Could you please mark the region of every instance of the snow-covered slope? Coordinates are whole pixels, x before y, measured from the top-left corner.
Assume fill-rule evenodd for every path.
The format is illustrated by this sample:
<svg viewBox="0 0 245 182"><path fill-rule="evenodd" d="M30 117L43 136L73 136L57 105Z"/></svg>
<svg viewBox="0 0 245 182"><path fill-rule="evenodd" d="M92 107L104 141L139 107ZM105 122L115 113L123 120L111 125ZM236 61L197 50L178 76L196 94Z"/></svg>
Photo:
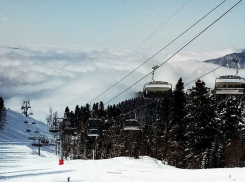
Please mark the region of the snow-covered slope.
<svg viewBox="0 0 245 182"><path fill-rule="evenodd" d="M28 141L28 136L43 135L44 135L48 137L52 137L51 136L48 130L48 126L43 123L44 122L37 121L34 119L30 117L26 117L20 113L8 109L7 112L7 114L6 123L4 128L5 129L0 131L0 141L4 141L4 140L8 141L9 140L14 141L12 140L19 141L23 141L21 142ZM27 129L30 129L30 132L26 132ZM24 121L28 121L28 123L24 123ZM39 131L39 133L35 133L35 131Z"/></svg>
<svg viewBox="0 0 245 182"><path fill-rule="evenodd" d="M65 164L60 166L58 164L58 158L50 148L46 147L42 147L41 156L37 156L37 149L31 146L27 136L34 135L33 131L38 128L41 134L49 135L47 126L41 122L35 121L36 125L35 126L30 123L35 120L30 118L27 126L24 122L24 117L19 113L9 110L8 111L7 122L4 130L0 132L0 182L66 182L68 177L70 177L70 182L230 182L234 181L239 182L245 182L245 177L244 168L222 169L190 170L177 169L177 168L162 164L162 162L146 156L136 159L125 157L119 157L110 159L92 160L65 160ZM32 130L30 133L26 133L26 128L28 127Z"/></svg>

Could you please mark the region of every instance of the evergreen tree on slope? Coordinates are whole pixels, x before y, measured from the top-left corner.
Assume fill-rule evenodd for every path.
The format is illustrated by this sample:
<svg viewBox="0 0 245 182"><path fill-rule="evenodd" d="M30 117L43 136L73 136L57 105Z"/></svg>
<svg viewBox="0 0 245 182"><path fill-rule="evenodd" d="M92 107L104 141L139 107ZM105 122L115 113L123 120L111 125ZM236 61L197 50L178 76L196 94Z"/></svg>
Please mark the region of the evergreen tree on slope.
<svg viewBox="0 0 245 182"><path fill-rule="evenodd" d="M220 129L220 145L223 146L223 150L225 166L232 167L239 167L239 162L243 161L239 161L242 156L245 152L244 149L244 145L242 141L244 141L244 136L242 131L244 130L244 122L242 116L242 110L240 106L240 102L234 97L229 97L224 103L223 108L221 107L220 117L220 121L219 125Z"/></svg>
<svg viewBox="0 0 245 182"><path fill-rule="evenodd" d="M220 115L220 125L222 134L226 145L228 145L231 141L232 139L236 139L238 138L238 134L241 129L243 124L243 120L241 115L242 111L240 107L239 101L234 97L229 97L225 102L225 107L221 110Z"/></svg>
<svg viewBox="0 0 245 182"><path fill-rule="evenodd" d="M186 126L186 131L185 135L186 139L186 160L189 168L206 168L205 156L209 156L209 152L215 137L216 132L215 121L216 114L215 111L216 106L214 102L213 95L209 89L205 86L205 82L198 79L195 84L195 87L192 87L192 89L188 90L187 94L186 115L184 119Z"/></svg>
<svg viewBox="0 0 245 182"><path fill-rule="evenodd" d="M4 128L4 127L6 120L6 115L7 115L5 106L4 105L4 100L1 96L0 98L0 130L3 130Z"/></svg>
<svg viewBox="0 0 245 182"><path fill-rule="evenodd" d="M182 82L182 78L180 78L177 83L173 92L173 96L171 101L170 118L170 137L172 141L176 141L179 142L183 140L184 138L184 126L183 122L184 114L185 102L184 83Z"/></svg>
<svg viewBox="0 0 245 182"><path fill-rule="evenodd" d="M183 121L184 115L185 101L186 103L184 88L184 83L182 82L182 78L180 78L177 83L173 92L171 101L170 105L169 128L169 149L167 152L167 159L169 164L174 165L177 167L183 167L182 163L184 156L184 146L183 148L184 135L185 129Z"/></svg>

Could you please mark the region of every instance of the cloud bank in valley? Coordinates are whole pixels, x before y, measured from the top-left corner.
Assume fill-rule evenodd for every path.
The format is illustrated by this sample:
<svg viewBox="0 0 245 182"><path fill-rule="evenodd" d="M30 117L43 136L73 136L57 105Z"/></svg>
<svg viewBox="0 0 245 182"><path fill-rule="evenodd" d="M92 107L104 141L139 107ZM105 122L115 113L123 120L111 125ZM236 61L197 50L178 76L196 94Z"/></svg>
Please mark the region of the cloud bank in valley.
<svg viewBox="0 0 245 182"><path fill-rule="evenodd" d="M30 49L22 47L2 47L0 49L0 93L5 100L6 106L14 110L21 112L21 107L23 100L30 100L33 112L33 117L44 122L45 118L48 113L49 107L52 107L54 111L58 111L58 115L62 117L66 105L73 111L76 105L84 105L107 89L150 57L146 55L133 53L128 51L96 50L89 50L85 51L79 50L67 51L69 50L43 49ZM172 83L174 87L178 79L182 77L184 82L187 83L216 68L216 65L200 62L207 59L216 58L234 51L230 49L223 51L219 51L208 53L194 53L188 52L179 54L158 69L155 74L155 79L167 81ZM94 102L102 101L106 102L130 86L150 72L153 65L159 65L168 58L170 54L157 56L103 95L93 101ZM145 83L151 80L150 76L131 88L109 104L117 103L125 99L132 98L136 92L141 91ZM215 78L221 75L230 74L234 74L236 71L226 68L222 68L202 78L207 84L207 86L213 88ZM245 77L244 71L240 71L240 75ZM189 89L194 83L187 86Z"/></svg>

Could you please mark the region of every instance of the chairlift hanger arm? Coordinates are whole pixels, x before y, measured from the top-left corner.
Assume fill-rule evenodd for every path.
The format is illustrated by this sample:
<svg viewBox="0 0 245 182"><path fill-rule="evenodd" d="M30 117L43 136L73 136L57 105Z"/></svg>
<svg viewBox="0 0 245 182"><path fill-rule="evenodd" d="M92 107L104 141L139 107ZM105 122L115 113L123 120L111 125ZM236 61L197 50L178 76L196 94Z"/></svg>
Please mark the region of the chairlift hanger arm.
<svg viewBox="0 0 245 182"><path fill-rule="evenodd" d="M231 67L229 65L229 63L234 63L236 68L236 74L235 75L239 74L238 73L238 70L240 65L239 64L240 60L234 57L235 58L233 58L228 61L227 62L227 67Z"/></svg>
<svg viewBox="0 0 245 182"><path fill-rule="evenodd" d="M152 81L155 82L154 79L154 74L155 70L159 68L159 66L157 65L155 66L153 66L152 69L153 69L152 74Z"/></svg>

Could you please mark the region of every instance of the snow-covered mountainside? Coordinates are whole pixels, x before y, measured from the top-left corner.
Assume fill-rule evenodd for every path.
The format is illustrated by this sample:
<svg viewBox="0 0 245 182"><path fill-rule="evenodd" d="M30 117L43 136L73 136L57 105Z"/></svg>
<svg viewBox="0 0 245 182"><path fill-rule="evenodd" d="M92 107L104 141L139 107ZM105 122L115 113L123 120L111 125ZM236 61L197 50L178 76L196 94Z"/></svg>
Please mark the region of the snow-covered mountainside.
<svg viewBox="0 0 245 182"><path fill-rule="evenodd" d="M44 122L37 121L34 119L30 117L26 117L20 113L7 109L7 114L6 121L4 129L0 131L0 141L9 140L14 141L12 140L18 141L27 142L29 136L45 136L49 138L52 137L49 132L48 130L48 126L43 123ZM29 128L30 132L26 132ZM27 122L29 123L24 123ZM39 133L36 132L38 131Z"/></svg>
<svg viewBox="0 0 245 182"><path fill-rule="evenodd" d="M67 182L69 177L71 182L129 182L185 182L229 182L233 181L240 182L244 182L245 178L244 168L195 170L187 170L179 169L166 165L161 161L156 160L147 156L144 156L139 159L135 159L126 157L119 157L110 159L92 160L65 160L65 164L60 166L58 164L58 158L54 153L54 146L46 146L41 148L41 156L37 156L37 148L32 146L28 137L35 135L34 131L38 129L40 134L52 137L48 132L48 127L43 123L30 118L28 120L28 124L23 122L26 118L19 113L9 110L7 112L7 120L5 125L5 129L0 131L0 182ZM32 131L29 133L25 132L28 127ZM34 120L37 124L31 124Z"/></svg>

